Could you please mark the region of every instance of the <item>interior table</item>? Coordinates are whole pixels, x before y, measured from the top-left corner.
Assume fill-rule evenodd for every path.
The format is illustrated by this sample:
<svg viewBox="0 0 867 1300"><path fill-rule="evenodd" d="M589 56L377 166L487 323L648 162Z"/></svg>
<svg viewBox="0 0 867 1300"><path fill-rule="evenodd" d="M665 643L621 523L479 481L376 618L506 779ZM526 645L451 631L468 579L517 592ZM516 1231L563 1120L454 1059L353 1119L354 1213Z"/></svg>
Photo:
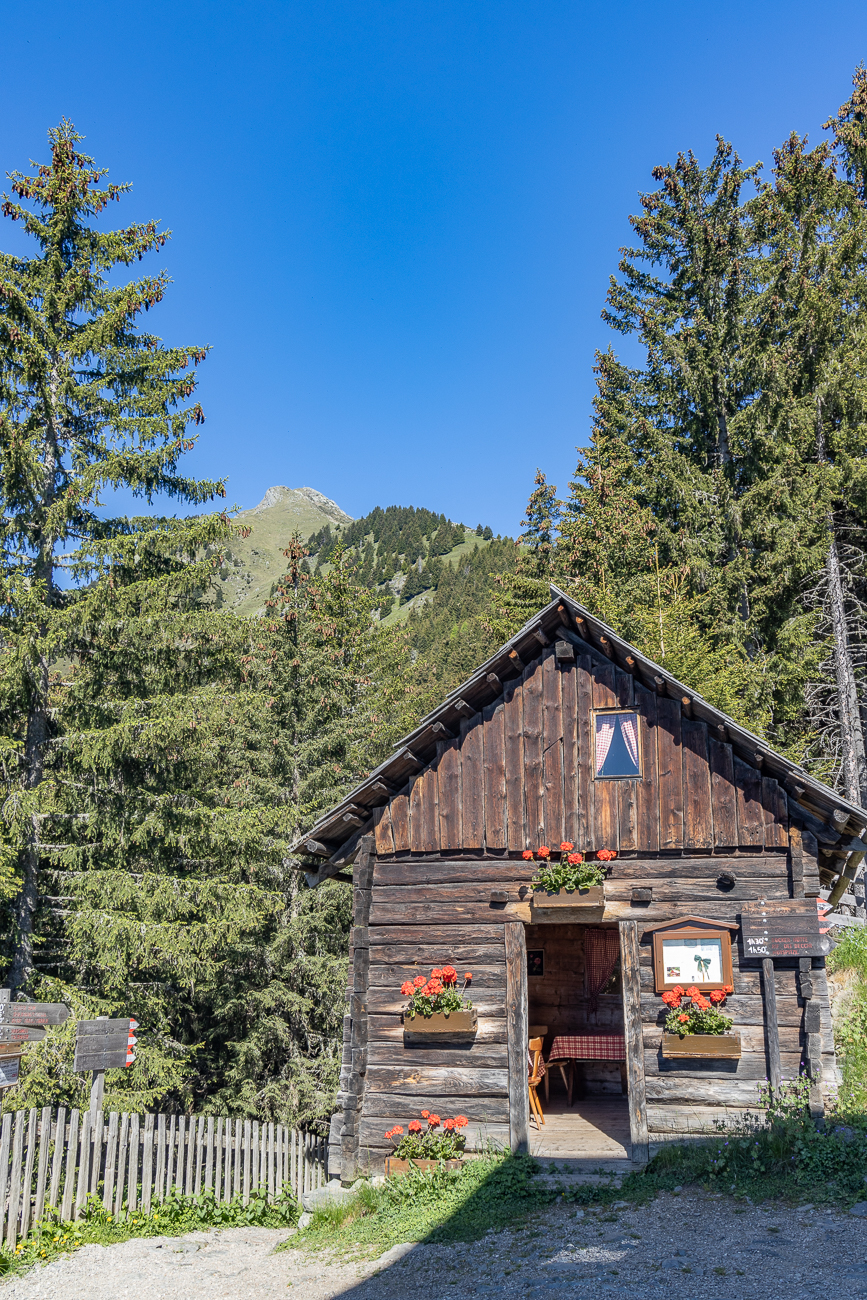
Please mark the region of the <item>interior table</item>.
<svg viewBox="0 0 867 1300"><path fill-rule="evenodd" d="M567 1087L568 1097L568 1105L572 1105L574 1065L584 1061L613 1061L626 1062L625 1035L612 1032L593 1032L558 1036L554 1038L548 1058L548 1066L557 1065L560 1069ZM622 1068L621 1069L621 1081L625 1091ZM565 1072L568 1066L568 1079Z"/></svg>

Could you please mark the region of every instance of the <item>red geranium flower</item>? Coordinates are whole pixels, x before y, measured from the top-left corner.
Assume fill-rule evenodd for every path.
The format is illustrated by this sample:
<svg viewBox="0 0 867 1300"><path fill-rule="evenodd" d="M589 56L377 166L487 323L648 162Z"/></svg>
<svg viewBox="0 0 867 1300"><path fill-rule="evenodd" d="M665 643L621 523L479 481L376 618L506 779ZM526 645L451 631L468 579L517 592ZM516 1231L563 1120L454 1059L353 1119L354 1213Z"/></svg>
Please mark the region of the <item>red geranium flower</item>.
<svg viewBox="0 0 867 1300"><path fill-rule="evenodd" d="M400 992L404 995L412 995L414 992L414 985L409 981L405 981L401 986Z"/></svg>
<svg viewBox="0 0 867 1300"><path fill-rule="evenodd" d="M729 985L724 986L724 991L728 994L734 994L734 989L733 985L729 984Z"/></svg>
<svg viewBox="0 0 867 1300"><path fill-rule="evenodd" d="M567 860L568 864L573 865L577 865L583 862L583 854L576 852L568 853Z"/></svg>
<svg viewBox="0 0 867 1300"><path fill-rule="evenodd" d="M455 1124L454 1120L450 1118L446 1118L443 1122L443 1126L447 1131L451 1131L455 1128Z"/></svg>
<svg viewBox="0 0 867 1300"><path fill-rule="evenodd" d="M414 978L412 982L416 988L420 988L424 986L426 982L425 978L419 975Z"/></svg>
<svg viewBox="0 0 867 1300"><path fill-rule="evenodd" d="M550 848L546 845L542 845L536 850L538 858L546 859L550 857Z"/></svg>
<svg viewBox="0 0 867 1300"><path fill-rule="evenodd" d="M681 1023L687 1022L689 1018L687 1014L681 1014L678 1018Z"/></svg>
<svg viewBox="0 0 867 1300"><path fill-rule="evenodd" d="M719 1003L724 1001L726 995L723 990L712 990L709 995L711 1003Z"/></svg>
<svg viewBox="0 0 867 1300"><path fill-rule="evenodd" d="M431 972L431 978L437 980L441 979L443 973L442 969L438 968L434 968Z"/></svg>
<svg viewBox="0 0 867 1300"><path fill-rule="evenodd" d="M430 1128L434 1128L440 1126L441 1122L440 1116L434 1113L431 1113L428 1118L428 1124Z"/></svg>
<svg viewBox="0 0 867 1300"><path fill-rule="evenodd" d="M448 965L442 968L442 978L444 982L451 983L455 982L457 979L457 973L453 966Z"/></svg>
<svg viewBox="0 0 867 1300"><path fill-rule="evenodd" d="M458 1128L466 1127L469 1121L466 1117L462 1115L458 1115L455 1119L455 1127Z"/></svg>
<svg viewBox="0 0 867 1300"><path fill-rule="evenodd" d="M598 851L596 855L598 860L603 861L612 861L616 856L616 852L609 849L603 849Z"/></svg>
<svg viewBox="0 0 867 1300"><path fill-rule="evenodd" d="M670 991L666 991L661 995L663 1002L669 1005L673 1004L677 999L674 993Z"/></svg>
<svg viewBox="0 0 867 1300"><path fill-rule="evenodd" d="M525 860L529 860L533 859L534 855L532 850L524 850L521 857Z"/></svg>
<svg viewBox="0 0 867 1300"><path fill-rule="evenodd" d="M417 1120L411 1120L408 1125L408 1131L411 1133L422 1132L422 1127L421 1123Z"/></svg>
<svg viewBox="0 0 867 1300"><path fill-rule="evenodd" d="M473 976L471 972L466 972L464 976L464 980L468 982L472 980Z"/></svg>
<svg viewBox="0 0 867 1300"><path fill-rule="evenodd" d="M431 1113L427 1110L423 1110L421 1113L422 1118L427 1119L429 1118L430 1114Z"/></svg>
<svg viewBox="0 0 867 1300"><path fill-rule="evenodd" d="M694 985L689 987L686 991L687 996L694 998L700 996L700 992L697 987Z"/></svg>
<svg viewBox="0 0 867 1300"><path fill-rule="evenodd" d="M573 842L563 841L560 845L561 852L569 852L575 848Z"/></svg>
<svg viewBox="0 0 867 1300"><path fill-rule="evenodd" d="M680 997L684 997L684 989L679 985L675 985L672 990L672 991L676 996Z"/></svg>

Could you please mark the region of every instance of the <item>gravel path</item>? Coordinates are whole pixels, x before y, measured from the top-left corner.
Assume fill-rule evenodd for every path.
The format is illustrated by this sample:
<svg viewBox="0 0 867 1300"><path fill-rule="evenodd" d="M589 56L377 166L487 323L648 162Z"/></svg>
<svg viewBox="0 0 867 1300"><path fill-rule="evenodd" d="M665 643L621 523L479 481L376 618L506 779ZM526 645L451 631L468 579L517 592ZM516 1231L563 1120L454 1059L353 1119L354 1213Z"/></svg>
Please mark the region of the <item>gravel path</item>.
<svg viewBox="0 0 867 1300"><path fill-rule="evenodd" d="M192 1233L184 1237L135 1240L109 1247L87 1246L68 1258L0 1283L0 1300L245 1300L267 1300L290 1293L308 1300L434 1300L454 1296L524 1297L528 1300L569 1300L599 1295L657 1297L673 1300L786 1300L833 1294L867 1298L867 1219L825 1210L743 1207L725 1199L687 1189L681 1195L661 1194L649 1207L578 1211L565 1205L539 1211L520 1229L489 1234L483 1241L445 1246L404 1244L373 1261L287 1250L274 1253L274 1247L287 1238L287 1231L239 1228Z"/></svg>

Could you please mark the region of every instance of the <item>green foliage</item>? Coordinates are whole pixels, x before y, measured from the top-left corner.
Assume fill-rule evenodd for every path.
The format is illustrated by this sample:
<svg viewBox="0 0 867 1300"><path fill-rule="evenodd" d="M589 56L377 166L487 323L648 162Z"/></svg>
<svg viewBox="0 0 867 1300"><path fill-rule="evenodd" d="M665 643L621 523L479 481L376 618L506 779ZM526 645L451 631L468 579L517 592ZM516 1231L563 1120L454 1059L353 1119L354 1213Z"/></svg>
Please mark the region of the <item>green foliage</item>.
<svg viewBox="0 0 867 1300"><path fill-rule="evenodd" d="M600 862L583 860L574 864L570 863L564 853L558 862L551 861L538 868L531 883L548 892L555 893L561 889L569 892L579 889L585 889L603 884L608 870Z"/></svg>
<svg viewBox="0 0 867 1300"><path fill-rule="evenodd" d="M733 1026L733 1020L723 1014L714 1006L698 1006L693 1002L690 1006L681 1006L670 1010L664 1023L665 1031L670 1034L676 1034L682 1037L693 1034L723 1035Z"/></svg>
<svg viewBox="0 0 867 1300"><path fill-rule="evenodd" d="M841 1072L839 1103L841 1111L848 1117L867 1113L867 927L853 925L845 928L827 960L829 970L849 975L849 985L835 1010L834 1029L835 1045Z"/></svg>

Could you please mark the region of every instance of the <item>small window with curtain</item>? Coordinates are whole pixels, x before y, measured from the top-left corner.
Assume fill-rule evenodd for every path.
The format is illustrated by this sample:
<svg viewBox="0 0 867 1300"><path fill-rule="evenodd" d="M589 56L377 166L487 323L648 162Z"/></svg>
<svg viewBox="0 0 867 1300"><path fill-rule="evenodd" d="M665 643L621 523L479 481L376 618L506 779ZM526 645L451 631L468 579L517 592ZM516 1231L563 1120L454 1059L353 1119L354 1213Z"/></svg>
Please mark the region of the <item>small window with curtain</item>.
<svg viewBox="0 0 867 1300"><path fill-rule="evenodd" d="M594 715L595 737L595 778L627 778L640 776L639 743L639 719L636 711L597 711Z"/></svg>

